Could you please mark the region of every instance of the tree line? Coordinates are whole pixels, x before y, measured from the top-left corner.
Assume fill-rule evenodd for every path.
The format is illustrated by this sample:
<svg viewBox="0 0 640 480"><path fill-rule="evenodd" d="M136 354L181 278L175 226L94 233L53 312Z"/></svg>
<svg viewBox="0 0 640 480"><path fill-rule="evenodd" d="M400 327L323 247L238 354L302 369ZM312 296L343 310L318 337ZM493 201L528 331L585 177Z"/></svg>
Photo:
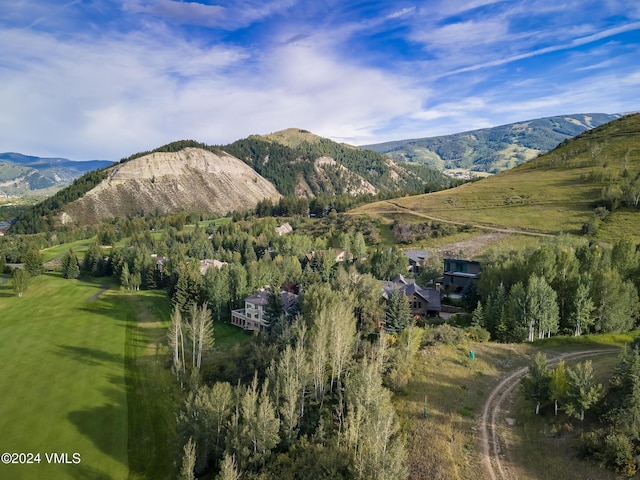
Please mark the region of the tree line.
<svg viewBox="0 0 640 480"><path fill-rule="evenodd" d="M533 341L557 334L576 335L587 333L613 333L626 332L636 327L639 311L638 288L640 284L640 255L635 244L628 239L621 239L610 248L583 241L574 241L566 237L560 237L537 247L519 252L511 252L495 256L483 264L481 277L471 291L466 292L466 301L476 306L473 316L475 322L489 330L494 339L505 342Z"/></svg>

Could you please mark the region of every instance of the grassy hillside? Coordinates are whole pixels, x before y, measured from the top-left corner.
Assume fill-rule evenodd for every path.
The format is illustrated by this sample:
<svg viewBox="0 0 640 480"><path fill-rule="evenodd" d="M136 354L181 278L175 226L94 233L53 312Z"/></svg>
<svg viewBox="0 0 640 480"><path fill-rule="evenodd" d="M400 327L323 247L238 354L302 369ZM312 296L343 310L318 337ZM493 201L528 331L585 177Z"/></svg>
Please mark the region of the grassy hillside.
<svg viewBox="0 0 640 480"><path fill-rule="evenodd" d="M391 218L399 213L412 214L417 219L425 217L500 229L512 229L555 234L562 232L581 233L584 224L594 219L594 207L607 202L602 197L605 191L617 191L626 184L640 181L640 113L625 117L584 133L574 139L566 141L552 151L546 154L506 172L449 190L366 205L358 208L353 213L381 215ZM636 208L623 206L603 220L597 235L605 240L623 234L640 238L640 215Z"/></svg>
<svg viewBox="0 0 640 480"><path fill-rule="evenodd" d="M600 126L620 116L595 113L560 116L536 119L512 124L443 136L395 141L373 145L369 145L365 147L388 155L395 160L417 162L448 170L461 168L479 172L496 173L513 167L552 149L564 140L575 136L590 128Z"/></svg>

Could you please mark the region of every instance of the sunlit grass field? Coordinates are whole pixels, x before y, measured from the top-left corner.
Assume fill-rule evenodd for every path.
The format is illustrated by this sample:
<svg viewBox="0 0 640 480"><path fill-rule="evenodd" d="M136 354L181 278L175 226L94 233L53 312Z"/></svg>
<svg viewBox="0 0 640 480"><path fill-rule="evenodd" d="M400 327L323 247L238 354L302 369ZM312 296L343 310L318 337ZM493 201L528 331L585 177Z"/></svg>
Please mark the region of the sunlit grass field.
<svg viewBox="0 0 640 480"><path fill-rule="evenodd" d="M112 291L105 292L97 301L87 301L100 291L100 285L63 279L56 274L47 274L32 278L30 286L21 299L13 295L10 281L0 287L0 419L2 423L0 451L41 453L40 463L28 465L0 465L0 478L15 479L53 478L57 479L100 478L123 479L128 477L127 427L128 415L125 375L125 343L128 318L127 311L114 299ZM46 464L44 453L80 453L81 464Z"/></svg>

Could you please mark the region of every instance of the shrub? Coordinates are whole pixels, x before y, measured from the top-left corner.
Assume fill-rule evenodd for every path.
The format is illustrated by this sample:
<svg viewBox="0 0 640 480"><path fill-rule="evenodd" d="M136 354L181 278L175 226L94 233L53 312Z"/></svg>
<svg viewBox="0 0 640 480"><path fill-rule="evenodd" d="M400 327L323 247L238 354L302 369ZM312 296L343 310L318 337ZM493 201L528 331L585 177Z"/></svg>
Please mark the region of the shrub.
<svg viewBox="0 0 640 480"><path fill-rule="evenodd" d="M422 339L422 345L434 345L438 344L453 345L459 345L465 343L466 339L464 330L460 328L452 326L448 324L441 325L435 326L425 328L425 329Z"/></svg>
<svg viewBox="0 0 640 480"><path fill-rule="evenodd" d="M489 341L490 337L490 332L482 327L478 326L470 326L465 329L467 338L472 341L477 342L485 342Z"/></svg>

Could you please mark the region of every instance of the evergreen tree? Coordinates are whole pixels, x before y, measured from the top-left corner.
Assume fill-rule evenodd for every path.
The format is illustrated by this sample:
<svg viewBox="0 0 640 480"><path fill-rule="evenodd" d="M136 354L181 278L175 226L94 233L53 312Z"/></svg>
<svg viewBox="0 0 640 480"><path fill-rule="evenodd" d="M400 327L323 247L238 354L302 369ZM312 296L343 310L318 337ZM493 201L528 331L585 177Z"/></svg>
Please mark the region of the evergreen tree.
<svg viewBox="0 0 640 480"><path fill-rule="evenodd" d="M497 287L489 296L484 311L485 327L495 339L498 324L504 316L505 307L507 300L506 290L504 285L501 281Z"/></svg>
<svg viewBox="0 0 640 480"><path fill-rule="evenodd" d="M39 250L34 246L30 246L27 250L22 256L22 260L25 268L31 276L36 276L42 274L43 264L43 260Z"/></svg>
<svg viewBox="0 0 640 480"><path fill-rule="evenodd" d="M89 274L95 276L100 276L104 275L106 266L104 260L104 256L97 243L93 241L90 245L87 252L86 252L83 260L82 269Z"/></svg>
<svg viewBox="0 0 640 480"><path fill-rule="evenodd" d="M385 328L388 333L400 333L412 322L412 318L408 300L404 294L400 293L398 289L393 289L388 297L385 313Z"/></svg>
<svg viewBox="0 0 640 480"><path fill-rule="evenodd" d="M266 326L267 331L270 333L275 326L284 322L286 316L281 296L278 290L274 288L269 288L267 295L267 304L265 307L263 314L263 320ZM280 330L285 326L281 325L275 330Z"/></svg>
<svg viewBox="0 0 640 480"><path fill-rule="evenodd" d="M62 259L61 263L62 271L62 277L68 279L74 279L78 277L80 273L77 256L71 248L65 254Z"/></svg>

